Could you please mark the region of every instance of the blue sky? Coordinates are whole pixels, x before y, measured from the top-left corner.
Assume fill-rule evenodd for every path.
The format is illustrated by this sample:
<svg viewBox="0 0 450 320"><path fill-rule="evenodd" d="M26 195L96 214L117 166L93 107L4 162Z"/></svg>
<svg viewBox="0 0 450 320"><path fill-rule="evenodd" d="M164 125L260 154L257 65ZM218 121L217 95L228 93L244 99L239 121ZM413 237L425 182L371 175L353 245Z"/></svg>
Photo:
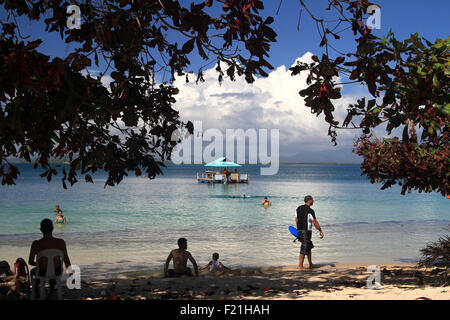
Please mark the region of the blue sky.
<svg viewBox="0 0 450 320"><path fill-rule="evenodd" d="M398 39L403 39L416 32L422 36L432 41L436 38L449 36L450 24L449 14L450 10L450 0L431 0L427 1L417 0L382 0L374 2L381 5L381 30L374 30L374 34L380 36L386 35L391 28ZM291 62L308 51L319 53L323 49L319 47L320 40L316 29L315 24L303 10L299 32L297 28L300 8L299 0L282 0L278 15L277 11L280 1L276 0L264 1L265 9L261 11L263 16L272 16L276 19L272 26L278 34L277 42L272 45L269 61L276 67ZM33 38L39 37L45 41L40 48L51 56L65 56L70 48L61 41L59 34L54 32L50 34L44 31L43 22L32 22L22 16L19 20L22 34L29 35ZM304 0L305 3L317 17L330 17L329 12L325 10L327 4L327 0ZM353 48L355 44L352 37L344 37L338 42L337 48L344 51ZM4 21L6 17L5 9L1 6L0 13L0 18ZM182 0L181 3L189 6L191 2ZM193 63L202 61L193 57Z"/></svg>
<svg viewBox="0 0 450 320"><path fill-rule="evenodd" d="M380 36L386 35L391 28L398 39L406 38L411 34L417 32L422 36L432 41L437 38L449 37L450 27L450 0L432 0L426 1L420 0L383 0L374 2L381 5L381 29L373 31L375 35ZM318 37L314 22L303 12L300 32L296 31L300 4L295 0L284 0L280 9L279 17L273 25L278 35L278 45L274 45L271 52L271 61L277 66L293 60L306 51L318 52L320 49L318 45L320 41ZM305 1L317 17L327 17L324 9L327 1L313 0ZM356 46L352 37L340 39L337 48L345 51ZM267 1L268 6L267 10L275 14L279 1Z"/></svg>
<svg viewBox="0 0 450 320"><path fill-rule="evenodd" d="M292 80L287 69L300 57L306 62L312 54L321 55L323 48L319 47L320 39L314 23L307 13L303 11L299 32L297 29L300 7L298 0L283 0L277 16L278 0L266 1L262 15L276 18L271 27L278 33L277 42L272 45L269 61L275 69L267 79L258 79L257 83L249 85L239 79L234 83L226 83L221 86L217 86L217 77L212 70L206 70L207 83L197 86L192 83L186 84L178 78L175 84L182 89L175 105L184 120L202 120L204 129L214 127L222 130L239 127L244 129L253 128L280 128L280 157L282 161L325 161L358 162L357 157L351 153L355 132L340 132L337 148L333 147L327 136L327 129L322 120L311 116L298 95L298 91L305 86L301 79ZM414 1L400 0L374 1L381 5L381 30L374 30L374 34L380 36L386 35L392 29L397 38L401 40L416 32L431 41L449 36L450 24L450 1L446 0ZM19 21L22 35L31 35L30 39L41 38L45 41L41 46L43 52L53 57L57 56L64 57L74 48L62 42L58 33L49 34L44 31L43 22L31 22L23 16ZM358 86L344 88L344 97L339 106L344 114L346 104L354 102L357 98L366 94L365 89ZM326 10L327 0L304 0L316 17L331 18ZM350 31L334 44L337 49L346 52L354 50L356 44ZM205 62L193 56L192 60L194 73ZM7 16L2 6L0 10L0 17L3 22ZM192 1L180 1L188 7ZM97 67L93 66L93 70L102 70L104 66ZM180 46L186 40L180 38ZM230 100L223 97L235 97ZM215 68L212 64L207 68Z"/></svg>

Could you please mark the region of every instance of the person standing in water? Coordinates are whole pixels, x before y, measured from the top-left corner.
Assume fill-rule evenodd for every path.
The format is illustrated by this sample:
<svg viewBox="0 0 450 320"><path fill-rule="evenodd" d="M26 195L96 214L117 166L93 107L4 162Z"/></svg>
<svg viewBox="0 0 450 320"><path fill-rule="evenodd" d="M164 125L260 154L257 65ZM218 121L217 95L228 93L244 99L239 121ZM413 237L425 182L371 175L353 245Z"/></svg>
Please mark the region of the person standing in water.
<svg viewBox="0 0 450 320"><path fill-rule="evenodd" d="M260 204L267 207L271 205L271 203L268 198L267 195Z"/></svg>
<svg viewBox="0 0 450 320"><path fill-rule="evenodd" d="M303 264L305 255L307 256L309 264L309 270L314 268L312 261L312 255L311 251L314 246L311 240L312 236L312 225L320 232L320 237L322 240L324 235L316 218L314 210L310 208L312 207L314 201L312 196L308 195L304 197L305 204L300 206L296 210L297 214L296 221L297 225L298 237L301 243L299 258L299 263L298 270L304 270Z"/></svg>
<svg viewBox="0 0 450 320"><path fill-rule="evenodd" d="M57 215L54 222L57 223L65 224L66 222L66 217L63 215L62 210L61 210L59 205L56 205L56 206L55 210L52 211L57 213Z"/></svg>

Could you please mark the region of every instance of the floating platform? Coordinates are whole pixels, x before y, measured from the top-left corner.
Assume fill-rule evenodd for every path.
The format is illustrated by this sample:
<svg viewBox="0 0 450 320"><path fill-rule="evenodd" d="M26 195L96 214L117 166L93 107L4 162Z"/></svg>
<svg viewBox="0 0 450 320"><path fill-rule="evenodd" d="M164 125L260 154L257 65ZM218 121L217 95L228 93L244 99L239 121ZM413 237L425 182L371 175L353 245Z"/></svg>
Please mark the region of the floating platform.
<svg viewBox="0 0 450 320"><path fill-rule="evenodd" d="M230 172L227 180L227 176L224 173L216 171L205 171L207 172L197 173L197 181L200 183L248 183L249 181L249 173Z"/></svg>

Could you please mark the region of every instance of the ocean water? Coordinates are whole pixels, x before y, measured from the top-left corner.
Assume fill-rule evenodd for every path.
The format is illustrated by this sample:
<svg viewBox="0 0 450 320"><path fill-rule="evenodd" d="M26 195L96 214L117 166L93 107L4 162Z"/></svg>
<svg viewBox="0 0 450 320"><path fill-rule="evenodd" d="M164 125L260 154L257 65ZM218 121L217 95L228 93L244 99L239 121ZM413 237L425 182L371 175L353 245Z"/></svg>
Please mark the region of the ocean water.
<svg viewBox="0 0 450 320"><path fill-rule="evenodd" d="M131 175L115 188L104 187L105 173L95 174L94 184L80 182L64 191L58 176L50 183L38 176L40 172L25 164L20 164L21 175L16 186L0 186L0 260L6 260L12 265L17 257L28 259L30 242L40 238L39 223L44 218L54 219L54 205L59 204L68 221L68 225L55 227L55 236L65 238L72 264L80 265L83 275L90 277L111 277L118 272L148 269L161 269L170 250L177 247L177 238L184 237L188 239L188 249L200 265L207 264L213 252L219 252L221 262L231 267L297 265L299 246L288 231L288 225L295 225L295 211L305 195L310 194L315 198L313 208L325 234L324 239L320 239L317 231L313 231L313 259L314 263L417 261L420 257L419 248L449 232L450 216L450 201L437 193L429 194L413 193L401 196L399 186L381 192L380 185L371 185L360 173L359 165L287 164L281 164L279 174L272 176L261 176L259 165L245 165L240 171L250 173L250 183L229 185L196 183L196 173L203 170L201 165L168 165L163 174L152 181ZM266 209L258 204L267 195L273 204ZM244 193L250 197L244 199L239 197Z"/></svg>

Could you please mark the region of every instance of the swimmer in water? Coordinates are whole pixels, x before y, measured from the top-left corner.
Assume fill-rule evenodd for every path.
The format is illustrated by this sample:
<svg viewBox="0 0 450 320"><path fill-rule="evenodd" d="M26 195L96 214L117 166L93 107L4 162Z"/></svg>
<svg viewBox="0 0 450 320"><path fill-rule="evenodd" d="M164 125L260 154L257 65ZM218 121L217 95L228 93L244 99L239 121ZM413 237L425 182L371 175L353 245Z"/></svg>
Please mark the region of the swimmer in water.
<svg viewBox="0 0 450 320"><path fill-rule="evenodd" d="M66 217L64 216L63 215L62 211L59 206L60 205L56 205L56 207L54 211L52 211L57 213L57 215L54 222L57 223L65 224L66 222Z"/></svg>
<svg viewBox="0 0 450 320"><path fill-rule="evenodd" d="M266 207L271 206L271 202L269 201L267 195L260 204Z"/></svg>

